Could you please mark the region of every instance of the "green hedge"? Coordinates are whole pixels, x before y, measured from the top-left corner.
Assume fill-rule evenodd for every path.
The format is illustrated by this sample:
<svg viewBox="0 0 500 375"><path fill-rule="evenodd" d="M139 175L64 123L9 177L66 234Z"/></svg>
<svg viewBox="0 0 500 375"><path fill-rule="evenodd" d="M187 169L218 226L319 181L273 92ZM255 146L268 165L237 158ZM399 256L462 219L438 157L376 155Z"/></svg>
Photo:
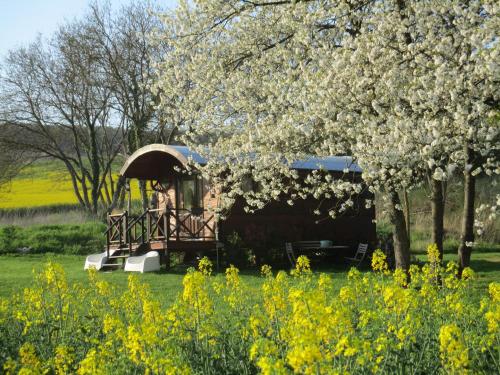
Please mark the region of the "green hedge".
<svg viewBox="0 0 500 375"><path fill-rule="evenodd" d="M6 226L0 228L0 254L5 253L15 253L21 248L29 248L31 253L44 253L75 254L85 254L101 252L105 245L105 236L104 238L105 225L101 223L87 223L75 225L45 225L28 227Z"/></svg>

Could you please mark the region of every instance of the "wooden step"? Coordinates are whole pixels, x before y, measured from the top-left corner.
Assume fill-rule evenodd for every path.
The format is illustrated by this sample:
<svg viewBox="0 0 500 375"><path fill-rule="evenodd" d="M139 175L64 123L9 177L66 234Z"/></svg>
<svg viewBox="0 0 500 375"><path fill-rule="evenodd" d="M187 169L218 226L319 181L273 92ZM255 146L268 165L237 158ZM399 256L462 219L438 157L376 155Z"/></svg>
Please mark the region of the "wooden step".
<svg viewBox="0 0 500 375"><path fill-rule="evenodd" d="M120 243L122 244L116 243L111 243L110 245L110 249L125 249L129 248L129 244L127 243ZM137 247L143 244L141 243L134 243L136 242L132 243L132 247Z"/></svg>
<svg viewBox="0 0 500 375"><path fill-rule="evenodd" d="M106 263L108 264L103 264L103 267L120 267L124 265L120 263Z"/></svg>
<svg viewBox="0 0 500 375"><path fill-rule="evenodd" d="M150 245L150 250L165 250L167 247L167 243L163 241L158 241L156 242L150 242L149 247Z"/></svg>

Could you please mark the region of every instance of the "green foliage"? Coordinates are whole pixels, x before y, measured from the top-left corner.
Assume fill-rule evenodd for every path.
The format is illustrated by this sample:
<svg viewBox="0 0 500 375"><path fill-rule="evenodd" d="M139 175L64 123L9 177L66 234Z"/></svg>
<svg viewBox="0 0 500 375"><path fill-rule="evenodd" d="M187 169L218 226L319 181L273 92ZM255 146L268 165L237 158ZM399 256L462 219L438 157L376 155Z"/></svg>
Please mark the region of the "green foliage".
<svg viewBox="0 0 500 375"><path fill-rule="evenodd" d="M44 253L67 254L88 254L102 251L105 245L105 240L103 233L105 229L105 225L100 223L87 223L76 225L48 225L34 226L25 228L13 226L7 226L0 229L0 253L11 253L23 248L29 248L29 253Z"/></svg>
<svg viewBox="0 0 500 375"><path fill-rule="evenodd" d="M1 227L0 236L0 243L3 243L0 247L0 253L5 252L5 253L9 252L13 252L15 249L15 245L16 233L18 228L16 226L10 225L2 228Z"/></svg>
<svg viewBox="0 0 500 375"><path fill-rule="evenodd" d="M377 227L376 231L377 235L378 247L384 249L392 243L393 232L392 227L389 223L385 222L380 222L382 223L377 223Z"/></svg>
<svg viewBox="0 0 500 375"><path fill-rule="evenodd" d="M243 240L238 233L234 231L226 237L226 240L223 252L223 260L227 265L232 264L240 268L248 266L250 264L253 257L253 250L246 245Z"/></svg>

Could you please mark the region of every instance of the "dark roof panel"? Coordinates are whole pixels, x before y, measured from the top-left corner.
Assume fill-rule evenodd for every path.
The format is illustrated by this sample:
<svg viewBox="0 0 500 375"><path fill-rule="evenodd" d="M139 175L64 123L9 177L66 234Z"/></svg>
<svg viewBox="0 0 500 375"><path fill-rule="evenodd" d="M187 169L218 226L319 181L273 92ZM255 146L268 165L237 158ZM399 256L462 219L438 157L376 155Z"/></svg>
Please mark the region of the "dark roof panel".
<svg viewBox="0 0 500 375"><path fill-rule="evenodd" d="M352 157L344 156L333 156L323 157L323 158L311 156L306 159L293 162L290 166L294 169L309 170L323 169L329 171L345 171L361 173L362 171L360 167L355 163L353 161ZM199 154L191 150L186 146L168 146L173 148L183 155L187 160L191 159L196 163L202 165L206 164L206 160Z"/></svg>

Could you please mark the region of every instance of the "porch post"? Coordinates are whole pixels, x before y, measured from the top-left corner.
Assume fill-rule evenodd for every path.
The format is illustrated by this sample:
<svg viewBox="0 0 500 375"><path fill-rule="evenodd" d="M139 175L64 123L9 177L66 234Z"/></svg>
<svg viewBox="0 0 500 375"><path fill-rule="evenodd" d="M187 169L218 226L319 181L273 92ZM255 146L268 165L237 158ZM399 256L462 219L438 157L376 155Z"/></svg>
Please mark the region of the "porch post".
<svg viewBox="0 0 500 375"><path fill-rule="evenodd" d="M147 208L146 213L146 223L147 229L146 227L147 237L147 242L151 242L151 234L152 236L151 229L151 217L150 210L151 209Z"/></svg>
<svg viewBox="0 0 500 375"><path fill-rule="evenodd" d="M218 273L219 271L219 237L218 222L219 221L215 220L215 236L216 254L216 269Z"/></svg>
<svg viewBox="0 0 500 375"><path fill-rule="evenodd" d="M131 194L130 179L127 179L126 185L127 195L127 210L130 214L131 210Z"/></svg>

